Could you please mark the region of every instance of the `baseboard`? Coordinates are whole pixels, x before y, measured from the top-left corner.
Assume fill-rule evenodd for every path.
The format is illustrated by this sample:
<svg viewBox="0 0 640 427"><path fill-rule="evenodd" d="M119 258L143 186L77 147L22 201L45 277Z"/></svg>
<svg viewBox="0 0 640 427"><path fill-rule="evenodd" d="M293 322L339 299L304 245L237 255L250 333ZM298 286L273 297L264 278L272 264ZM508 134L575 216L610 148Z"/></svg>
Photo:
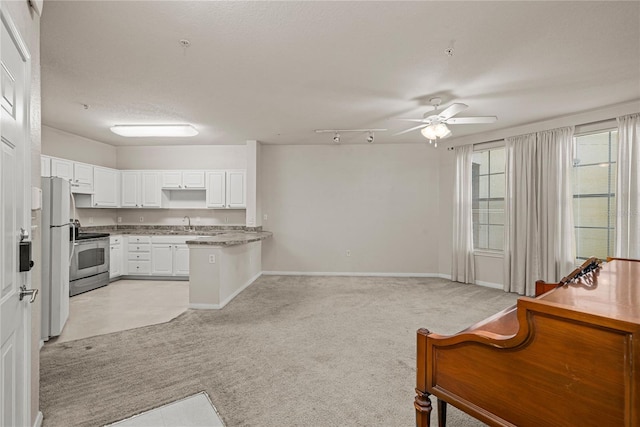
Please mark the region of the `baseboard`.
<svg viewBox="0 0 640 427"><path fill-rule="evenodd" d="M350 277L348 276L357 277L419 277L430 278L441 277L441 275L432 273L391 273L369 272L310 272L288 271L263 271L262 275L272 275L295 276L343 276Z"/></svg>
<svg viewBox="0 0 640 427"><path fill-rule="evenodd" d="M437 275L437 277L448 280L451 280L451 275L449 274L441 274L441 273Z"/></svg>
<svg viewBox="0 0 640 427"><path fill-rule="evenodd" d="M188 307L188 308L193 309L201 309L206 310L215 309L219 309L221 308L219 304L198 304L190 303Z"/></svg>
<svg viewBox="0 0 640 427"><path fill-rule="evenodd" d="M242 286L220 304L198 304L190 303L188 308L195 309L201 309L206 310L217 309L221 309L225 306L234 298L253 283L264 273L259 272L251 278Z"/></svg>
<svg viewBox="0 0 640 427"><path fill-rule="evenodd" d="M477 285L490 288L503 290L503 285L501 284L494 283L490 282L480 281L476 280L475 283Z"/></svg>
<svg viewBox="0 0 640 427"><path fill-rule="evenodd" d="M112 279L110 279L110 283L121 280L138 280L159 281L188 281L190 276L163 276L141 275L123 275L121 276L115 277Z"/></svg>
<svg viewBox="0 0 640 427"><path fill-rule="evenodd" d="M39 339L39 350L40 350L44 347L45 341L41 339L40 341Z"/></svg>
<svg viewBox="0 0 640 427"><path fill-rule="evenodd" d="M262 272L258 272L256 275L251 278L240 288L220 304L220 308L222 308L228 304L235 297L249 286L263 274Z"/></svg>
<svg viewBox="0 0 640 427"><path fill-rule="evenodd" d="M34 422L33 427L40 427L42 426L43 418L43 413L40 411L38 411L38 413Z"/></svg>

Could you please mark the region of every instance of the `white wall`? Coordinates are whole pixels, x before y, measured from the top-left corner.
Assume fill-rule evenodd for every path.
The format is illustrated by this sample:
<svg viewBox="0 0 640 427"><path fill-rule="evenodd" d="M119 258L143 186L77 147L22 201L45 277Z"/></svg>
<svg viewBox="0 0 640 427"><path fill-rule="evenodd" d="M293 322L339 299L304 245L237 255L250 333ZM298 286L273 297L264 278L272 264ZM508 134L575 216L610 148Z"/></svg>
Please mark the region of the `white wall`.
<svg viewBox="0 0 640 427"><path fill-rule="evenodd" d="M193 146L187 145L183 146L155 146L117 147L117 169L243 169L247 168L246 155L246 146L238 145L227 145Z"/></svg>
<svg viewBox="0 0 640 427"><path fill-rule="evenodd" d="M116 168L116 147L100 142L66 132L47 126L42 126L42 154L112 168Z"/></svg>
<svg viewBox="0 0 640 427"><path fill-rule="evenodd" d="M263 221L263 228L274 233L273 238L263 241L263 270L268 271L407 273L438 273L438 251L437 244L439 232L438 187L438 152L425 144L367 145L262 146L260 169L262 212L269 217ZM351 251L350 258L345 255L347 250Z"/></svg>

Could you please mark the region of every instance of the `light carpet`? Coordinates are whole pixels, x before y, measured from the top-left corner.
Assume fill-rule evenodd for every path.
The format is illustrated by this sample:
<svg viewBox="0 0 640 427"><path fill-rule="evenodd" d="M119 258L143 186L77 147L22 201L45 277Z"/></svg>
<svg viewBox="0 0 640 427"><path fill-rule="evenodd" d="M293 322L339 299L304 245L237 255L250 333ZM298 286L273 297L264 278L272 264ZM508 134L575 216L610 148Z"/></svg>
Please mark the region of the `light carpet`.
<svg viewBox="0 0 640 427"><path fill-rule="evenodd" d="M262 276L221 311L189 310L170 322L63 343L48 344L41 350L41 405L45 426L97 426L116 421L201 391L207 392L227 426L411 426L415 424L413 405L416 357L416 330L422 326L441 334L454 333L514 303L518 295L472 285L465 285L440 279L407 278ZM483 424L450 406L448 417L450 426L479 426ZM437 423L434 397L432 422Z"/></svg>

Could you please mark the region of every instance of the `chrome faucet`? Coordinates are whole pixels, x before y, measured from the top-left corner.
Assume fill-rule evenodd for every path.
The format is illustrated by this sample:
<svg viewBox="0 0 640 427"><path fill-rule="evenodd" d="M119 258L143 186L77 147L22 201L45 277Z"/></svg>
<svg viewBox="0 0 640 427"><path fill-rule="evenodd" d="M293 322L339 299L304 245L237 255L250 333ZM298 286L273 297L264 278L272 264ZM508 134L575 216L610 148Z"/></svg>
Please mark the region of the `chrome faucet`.
<svg viewBox="0 0 640 427"><path fill-rule="evenodd" d="M184 222L185 218L188 222L188 225L186 229L186 231L193 231L193 230L190 223L190 217L188 216L184 216L183 219Z"/></svg>

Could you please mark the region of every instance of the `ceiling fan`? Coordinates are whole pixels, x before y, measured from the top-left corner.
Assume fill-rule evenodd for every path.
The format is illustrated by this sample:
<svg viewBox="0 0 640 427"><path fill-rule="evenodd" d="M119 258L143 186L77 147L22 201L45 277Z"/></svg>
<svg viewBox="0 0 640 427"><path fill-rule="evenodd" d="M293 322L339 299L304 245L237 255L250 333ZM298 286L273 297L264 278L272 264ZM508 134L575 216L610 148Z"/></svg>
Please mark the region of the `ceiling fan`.
<svg viewBox="0 0 640 427"><path fill-rule="evenodd" d="M461 103L454 103L442 111L438 114L436 113L441 103L441 98L430 98L431 105L435 108L433 110L424 114L423 119L399 119L406 121L417 122L421 124L395 134L394 136L399 135L420 129L423 136L432 142L436 141L437 148L437 139L447 138L451 135L451 131L446 124L472 124L493 123L497 120L497 116L463 117L453 117L469 107Z"/></svg>

